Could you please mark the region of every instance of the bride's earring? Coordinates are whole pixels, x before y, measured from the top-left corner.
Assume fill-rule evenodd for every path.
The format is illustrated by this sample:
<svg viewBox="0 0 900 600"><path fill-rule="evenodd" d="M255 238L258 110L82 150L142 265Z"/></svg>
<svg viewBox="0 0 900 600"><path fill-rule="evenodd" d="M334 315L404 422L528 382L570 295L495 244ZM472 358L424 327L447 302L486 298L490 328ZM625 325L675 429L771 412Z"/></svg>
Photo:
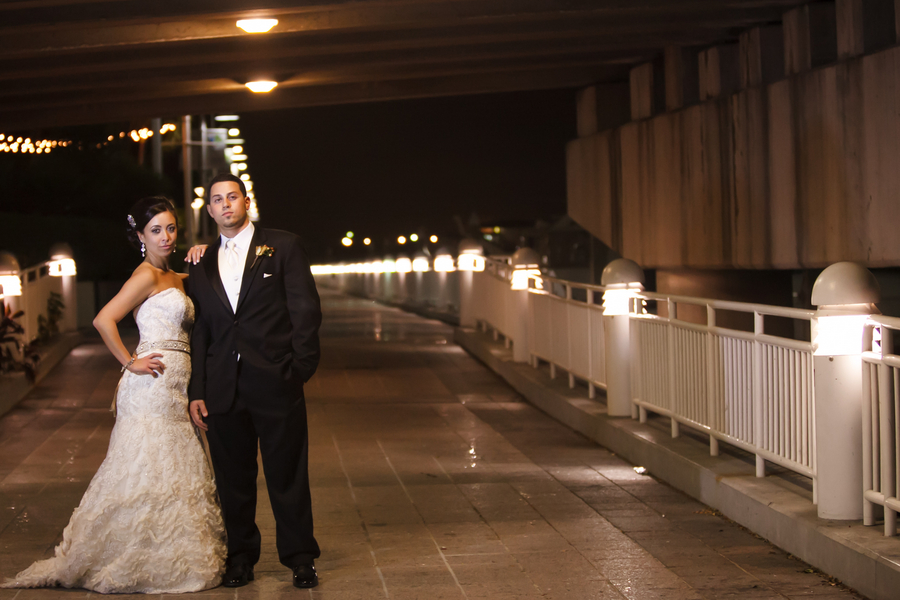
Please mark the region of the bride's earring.
<svg viewBox="0 0 900 600"><path fill-rule="evenodd" d="M141 246L141 251L142 257L145 257L145 245L142 241Z"/></svg>

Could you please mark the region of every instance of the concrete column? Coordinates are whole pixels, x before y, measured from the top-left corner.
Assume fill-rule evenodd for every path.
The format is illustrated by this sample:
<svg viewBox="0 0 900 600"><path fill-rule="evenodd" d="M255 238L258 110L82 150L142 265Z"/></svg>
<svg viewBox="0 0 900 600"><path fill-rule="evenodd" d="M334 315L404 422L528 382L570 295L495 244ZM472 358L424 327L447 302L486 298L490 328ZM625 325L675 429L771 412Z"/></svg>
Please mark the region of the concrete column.
<svg viewBox="0 0 900 600"><path fill-rule="evenodd" d="M645 63L630 70L630 94L631 116L631 120L639 120L648 118L652 116L654 112L654 69L652 63Z"/></svg>
<svg viewBox="0 0 900 600"><path fill-rule="evenodd" d="M837 55L840 60L864 54L864 45L863 4L862 0L836 0L835 4L836 10Z"/></svg>
<svg viewBox="0 0 900 600"><path fill-rule="evenodd" d="M745 89L771 83L784 77L784 45L783 30L780 25L753 28L741 33L739 40L739 81L741 89Z"/></svg>
<svg viewBox="0 0 900 600"><path fill-rule="evenodd" d="M160 133L162 122L160 118L155 118L151 120L151 127L154 133L151 139L151 161L153 170L156 175L161 176L162 174L162 147L161 149L162 136Z"/></svg>
<svg viewBox="0 0 900 600"><path fill-rule="evenodd" d="M664 61L665 107L667 111L674 111L697 102L699 98L697 52L691 49L678 46L669 46L665 48Z"/></svg>
<svg viewBox="0 0 900 600"><path fill-rule="evenodd" d="M805 5L784 14L783 23L785 54L785 72L789 75L805 72L816 66L833 62L837 57L837 38L835 8L834 2L819 2Z"/></svg>
<svg viewBox="0 0 900 600"><path fill-rule="evenodd" d="M880 301L880 291L874 276L858 263L843 262L832 265L822 272L813 287L811 302L819 307L811 325L814 354L815 415L817 480L816 487L818 516L825 519L854 520L863 518L862 402L862 360L863 324L868 315L877 312L874 303Z"/></svg>
<svg viewBox="0 0 900 600"><path fill-rule="evenodd" d="M597 114L597 86L590 86L579 91L576 96L576 116L577 134L579 138L588 137L599 132Z"/></svg>
<svg viewBox="0 0 900 600"><path fill-rule="evenodd" d="M698 57L699 69L699 97L700 101L721 97L736 91L739 87L739 53L737 44L729 44L709 48L699 53Z"/></svg>

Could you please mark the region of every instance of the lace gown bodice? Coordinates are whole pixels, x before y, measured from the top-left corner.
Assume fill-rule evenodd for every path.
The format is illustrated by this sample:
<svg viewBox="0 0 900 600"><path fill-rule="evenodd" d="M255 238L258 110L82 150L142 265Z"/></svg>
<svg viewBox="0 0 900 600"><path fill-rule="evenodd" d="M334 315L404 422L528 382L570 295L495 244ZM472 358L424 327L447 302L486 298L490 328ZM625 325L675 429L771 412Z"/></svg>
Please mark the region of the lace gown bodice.
<svg viewBox="0 0 900 600"><path fill-rule="evenodd" d="M224 529L211 471L199 439L188 416L187 386L190 376L190 357L186 350L194 315L193 305L181 290L172 287L147 299L136 314L142 344L156 345L140 352L138 356L158 351L165 368L159 377L124 372L115 397L118 411L106 456L63 533L63 539L52 558L38 562L5 583L2 587L81 587L104 593L183 593L218 586L225 560Z"/></svg>

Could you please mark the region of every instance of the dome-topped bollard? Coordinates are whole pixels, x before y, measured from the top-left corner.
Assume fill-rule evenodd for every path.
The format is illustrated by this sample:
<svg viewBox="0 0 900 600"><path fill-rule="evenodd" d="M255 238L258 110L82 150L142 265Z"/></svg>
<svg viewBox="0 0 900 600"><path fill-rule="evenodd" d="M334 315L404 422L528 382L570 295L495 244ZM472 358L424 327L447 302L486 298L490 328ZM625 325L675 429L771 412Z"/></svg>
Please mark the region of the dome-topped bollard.
<svg viewBox="0 0 900 600"><path fill-rule="evenodd" d="M484 253L483 246L475 240L467 238L460 241L458 248L457 268L459 272L460 306L459 311L460 327L473 328L477 326L474 308L475 299L473 285L474 273L484 271Z"/></svg>
<svg viewBox="0 0 900 600"><path fill-rule="evenodd" d="M864 324L869 315L880 313L874 304L880 300L880 288L872 273L858 263L840 262L827 267L817 279L812 290L811 303L817 306L816 317L811 321L812 332L815 397L816 463L817 470L816 493L818 516L825 519L856 520L863 517L862 401L862 354Z"/></svg>
<svg viewBox="0 0 900 600"><path fill-rule="evenodd" d="M609 416L624 417L632 415L631 370L630 314L634 311L635 293L643 290L644 278L643 271L637 263L628 259L618 259L609 263L604 269L601 276L601 285L606 288L603 295L603 317L606 342L607 412Z"/></svg>

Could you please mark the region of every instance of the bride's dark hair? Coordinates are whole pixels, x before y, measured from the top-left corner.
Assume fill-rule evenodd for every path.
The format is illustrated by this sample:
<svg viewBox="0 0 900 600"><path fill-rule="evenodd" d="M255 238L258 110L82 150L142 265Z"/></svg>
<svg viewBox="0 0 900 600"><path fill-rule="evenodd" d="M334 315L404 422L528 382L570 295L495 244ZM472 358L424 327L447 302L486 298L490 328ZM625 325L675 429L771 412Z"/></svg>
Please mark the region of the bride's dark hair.
<svg viewBox="0 0 900 600"><path fill-rule="evenodd" d="M129 240L135 247L139 248L141 243L137 235L138 232L142 232L149 222L157 215L164 212L170 212L176 219L177 226L177 216L174 205L168 198L161 196L154 196L142 199L135 203L132 207L127 217L126 233Z"/></svg>

